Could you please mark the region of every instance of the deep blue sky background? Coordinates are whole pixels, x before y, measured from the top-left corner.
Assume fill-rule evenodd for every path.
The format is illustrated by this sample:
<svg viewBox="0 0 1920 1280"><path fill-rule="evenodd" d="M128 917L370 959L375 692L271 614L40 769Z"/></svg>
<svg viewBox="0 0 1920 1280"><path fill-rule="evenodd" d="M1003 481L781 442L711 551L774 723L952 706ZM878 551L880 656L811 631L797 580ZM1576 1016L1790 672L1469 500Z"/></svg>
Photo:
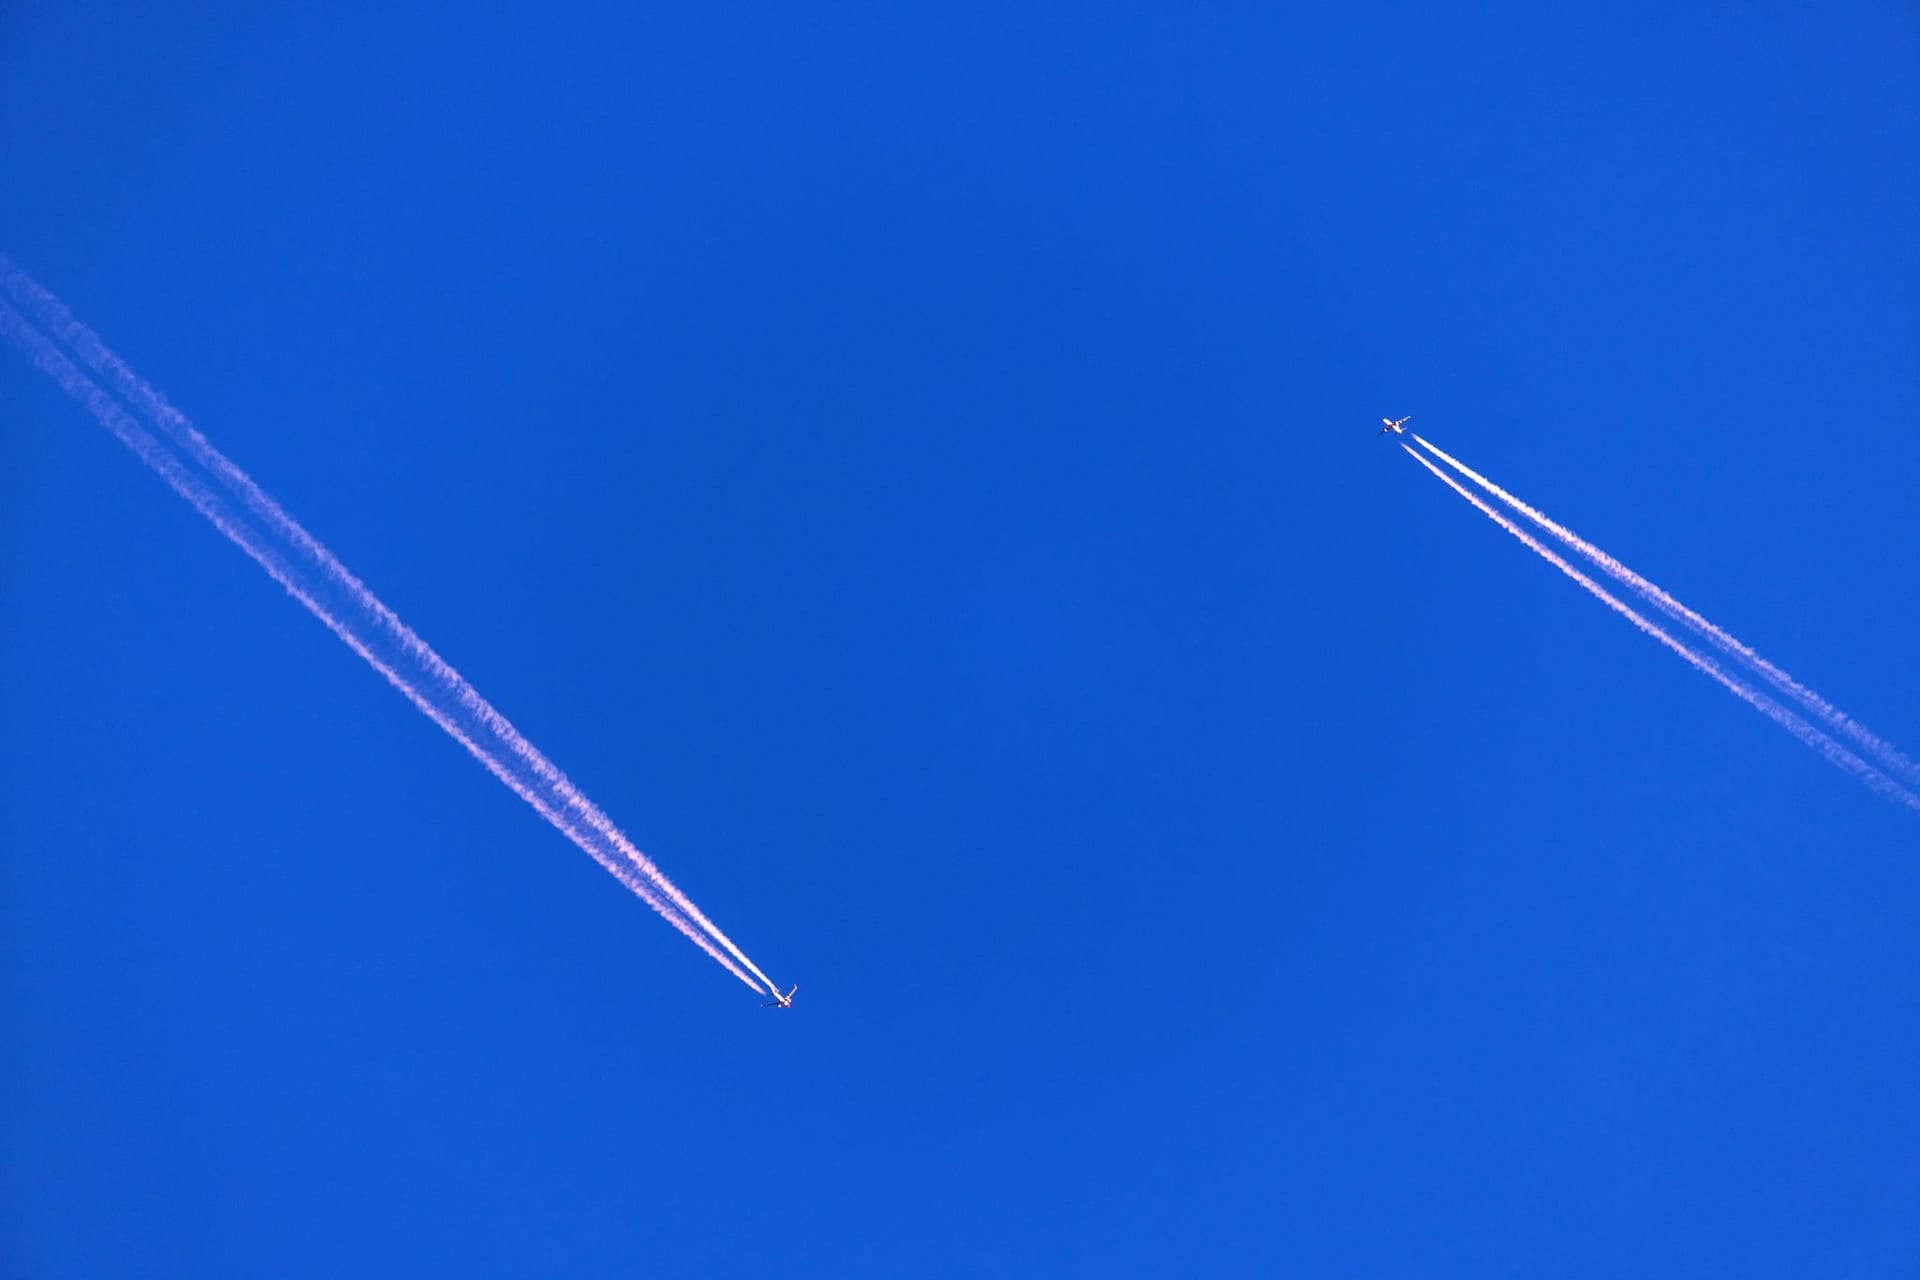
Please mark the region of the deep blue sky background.
<svg viewBox="0 0 1920 1280"><path fill-rule="evenodd" d="M0 246L62 295L549 751L777 979L802 985L793 1015L773 1016L474 765L13 353L0 360L4 670L0 1267L15 1277L710 1275L1895 1276L1919 1268L1920 827L1612 618L1369 432L1392 412L1640 567L1899 743L1919 747L1920 21L1910 4L1347 6L727 6L702 12L583 6L12 5L0 8Z"/></svg>

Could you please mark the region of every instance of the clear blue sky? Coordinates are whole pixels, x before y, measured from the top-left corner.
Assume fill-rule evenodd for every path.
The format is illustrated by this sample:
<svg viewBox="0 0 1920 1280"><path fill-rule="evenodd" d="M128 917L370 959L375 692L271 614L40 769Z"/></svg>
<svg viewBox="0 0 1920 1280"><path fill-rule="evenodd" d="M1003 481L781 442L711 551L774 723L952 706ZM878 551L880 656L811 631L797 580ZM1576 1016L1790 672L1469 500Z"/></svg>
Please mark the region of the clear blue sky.
<svg viewBox="0 0 1920 1280"><path fill-rule="evenodd" d="M402 1276L1896 1276L1919 1268L1920 827L1618 622L1369 432L1391 412L1649 573L1900 744L1919 747L1920 21L1909 4L1342 6L567 6L93 5L24 0L0 8L0 247L65 297L562 764L799 1001L773 1015L470 762L15 354L2 352L0 900L0 1270L23 1279Z"/></svg>

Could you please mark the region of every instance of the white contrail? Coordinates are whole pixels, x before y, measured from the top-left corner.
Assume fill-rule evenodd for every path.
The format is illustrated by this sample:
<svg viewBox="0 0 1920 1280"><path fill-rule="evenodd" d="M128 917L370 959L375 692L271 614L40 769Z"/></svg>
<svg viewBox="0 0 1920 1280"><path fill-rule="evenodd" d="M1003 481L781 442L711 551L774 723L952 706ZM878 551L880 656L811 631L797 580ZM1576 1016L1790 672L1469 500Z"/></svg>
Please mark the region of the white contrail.
<svg viewBox="0 0 1920 1280"><path fill-rule="evenodd" d="M773 992L779 988L709 919L569 779L327 549L278 505L251 477L212 446L190 421L133 371L53 294L0 254L0 282L52 332L97 373L110 379L115 389L242 502L277 537L294 547L385 632L479 723L484 726L570 810L617 849L653 886Z"/></svg>
<svg viewBox="0 0 1920 1280"><path fill-rule="evenodd" d="M1745 644L1609 554L1553 520L1416 433L1412 438L1435 456L1583 556L1656 607L1686 625L1789 696L1832 729L1847 736L1877 758L1882 766L1902 774L1909 783L1920 783L1920 766L1901 753L1894 745L1870 731Z"/></svg>
<svg viewBox="0 0 1920 1280"><path fill-rule="evenodd" d="M1609 593L1592 579L1404 443L1402 447L1409 455L1488 517L1642 631L1839 766L1859 778L1870 789L1918 811L1920 798L1763 692L1728 674L1720 665L1689 647Z"/></svg>
<svg viewBox="0 0 1920 1280"><path fill-rule="evenodd" d="M288 564L267 535L252 527L178 458L168 446L148 432L8 304L0 300L0 333L12 340L71 397L80 403L145 463L349 647L527 803L675 927L750 988L760 985L711 941L622 851L610 850L603 835L539 793L445 709L373 649L369 641L319 599L298 568Z"/></svg>

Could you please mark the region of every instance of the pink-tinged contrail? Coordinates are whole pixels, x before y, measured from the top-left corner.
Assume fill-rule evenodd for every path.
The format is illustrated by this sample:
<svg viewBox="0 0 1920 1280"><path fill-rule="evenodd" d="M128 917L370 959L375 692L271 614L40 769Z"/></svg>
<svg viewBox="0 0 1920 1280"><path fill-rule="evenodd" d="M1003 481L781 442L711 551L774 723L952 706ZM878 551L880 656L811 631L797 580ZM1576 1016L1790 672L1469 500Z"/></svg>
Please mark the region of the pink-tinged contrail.
<svg viewBox="0 0 1920 1280"><path fill-rule="evenodd" d="M495 736L504 748L547 787L558 802L608 841L645 879L773 992L779 990L733 941L697 908L569 779L327 549L277 504L251 477L212 446L190 421L119 358L51 292L0 254L0 282L52 332L98 374L109 379L116 390L242 503L274 536L295 548L402 650L474 720Z"/></svg>
<svg viewBox="0 0 1920 1280"><path fill-rule="evenodd" d="M1726 672L1717 663L1678 640L1613 595L1558 554L1405 444L1401 445L1411 457L1509 533L1642 631L1843 769L1883 796L1920 812L1920 797L1895 781L1765 693Z"/></svg>
<svg viewBox="0 0 1920 1280"><path fill-rule="evenodd" d="M1844 734L1877 759L1881 766L1901 775L1910 784L1920 784L1920 767L1889 743L1841 711L1751 648L1612 556L1523 501L1446 452L1416 434L1412 438L1433 455L1574 550L1663 612L1683 623L1794 700L1833 731Z"/></svg>
<svg viewBox="0 0 1920 1280"><path fill-rule="evenodd" d="M489 705L410 631L400 626L412 643L401 643L404 656L425 666L444 684L443 671L468 691L485 715L471 709L465 699L456 698L457 710L450 709L399 669L399 663L376 651L377 642L321 599L322 588L275 546L278 527L256 528L219 493L194 473L168 445L150 433L12 307L0 300L0 333L14 341L53 380L349 647L516 794L676 928L751 989L761 985L715 944L703 917L692 918L678 906L684 894L663 892L664 877L643 858L638 866L623 835L615 842L593 822L582 822L583 810L599 813ZM525 752L506 757L480 740L488 734L524 745ZM0 258L10 289L19 276ZM370 599L372 595L341 567L339 572ZM545 764L551 779L532 767L529 756ZM483 732L460 720L460 712L468 714ZM516 771L516 764L533 774L533 783ZM426 663L422 655L431 655L439 670ZM362 604L349 589L348 603ZM210 455L226 461L202 441ZM570 799L553 778L573 793ZM392 613L373 601L388 618Z"/></svg>

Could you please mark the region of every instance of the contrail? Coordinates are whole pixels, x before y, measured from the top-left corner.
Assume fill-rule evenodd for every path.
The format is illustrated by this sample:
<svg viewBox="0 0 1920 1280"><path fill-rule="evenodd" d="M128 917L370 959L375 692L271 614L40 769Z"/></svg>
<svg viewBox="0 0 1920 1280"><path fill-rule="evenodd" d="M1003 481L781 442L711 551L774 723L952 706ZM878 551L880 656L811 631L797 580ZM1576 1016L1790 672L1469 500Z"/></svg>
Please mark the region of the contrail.
<svg viewBox="0 0 1920 1280"><path fill-rule="evenodd" d="M716 939L743 962L736 948L696 911L683 911L684 897L557 770L475 691L302 529L301 537L339 571L334 584L345 591L351 603L392 622L405 656L425 666L438 683L471 696L455 698L460 710L509 747L511 761L481 742L477 732L375 650L373 641L320 599L315 585L272 544L283 532L270 520L264 532L250 525L223 497L191 471L170 448L135 421L61 351L4 301L0 301L0 331L208 520L365 661L527 803L675 927L751 989L761 986L715 944ZM226 466L214 474L245 476L194 432L208 455ZM254 494L288 526L300 528L248 480ZM21 274L0 258L7 286L18 295ZM515 762L527 769L548 792L544 795L514 770ZM773 984L748 962L744 964L770 989Z"/></svg>
<svg viewBox="0 0 1920 1280"><path fill-rule="evenodd" d="M548 787L558 801L616 848L654 887L774 993L778 987L562 773L456 671L317 540L280 507L251 477L214 448L191 423L117 356L55 296L0 253L0 280L20 303L31 308L46 327L214 477L280 539L294 547L376 624L475 720L493 733L507 750Z"/></svg>
<svg viewBox="0 0 1920 1280"><path fill-rule="evenodd" d="M1920 812L1920 797L1886 776L1879 770L1763 692L1728 674L1716 662L1692 649L1609 593L1606 589L1404 443L1402 447L1410 456L1505 530L1642 631L1820 753L1881 795Z"/></svg>
<svg viewBox="0 0 1920 1280"><path fill-rule="evenodd" d="M1909 783L1920 783L1920 766L1899 752L1895 746L1858 723L1745 644L1615 558L1526 503L1416 433L1412 438L1435 456L1564 543L1662 611L1685 624L1775 686L1832 729L1847 736L1878 759L1882 766L1902 774Z"/></svg>

